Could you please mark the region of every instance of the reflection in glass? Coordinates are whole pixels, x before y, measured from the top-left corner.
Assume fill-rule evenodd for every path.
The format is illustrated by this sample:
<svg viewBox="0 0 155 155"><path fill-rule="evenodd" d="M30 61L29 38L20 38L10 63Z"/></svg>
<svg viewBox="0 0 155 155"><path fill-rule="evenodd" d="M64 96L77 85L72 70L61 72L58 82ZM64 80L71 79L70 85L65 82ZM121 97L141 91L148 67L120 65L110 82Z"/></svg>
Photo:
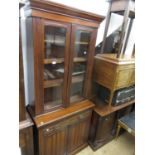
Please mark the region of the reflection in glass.
<svg viewBox="0 0 155 155"><path fill-rule="evenodd" d="M66 34L66 30L65 28L61 28L57 27L46 26L45 29L45 41L44 39L45 43L45 58L63 58L64 56L64 50L65 42Z"/></svg>
<svg viewBox="0 0 155 155"><path fill-rule="evenodd" d="M109 25L108 32L107 34L105 43L104 48L104 53L118 53L118 50L120 43L121 30L123 21L123 16L115 14L116 13L111 13L111 16Z"/></svg>
<svg viewBox="0 0 155 155"><path fill-rule="evenodd" d="M90 32L79 30L77 30L75 36L74 51L73 56L73 65L72 76L71 91L70 102L73 103L79 101L83 99L84 84L86 69L87 58L89 45L90 39Z"/></svg>
<svg viewBox="0 0 155 155"><path fill-rule="evenodd" d="M62 27L57 27L51 26L47 25L49 26L45 26L44 46L45 49L44 54L44 97L44 101L45 107L44 105L45 110L61 106L62 102L62 97L63 91L62 93L63 88L64 70L64 56L66 37L66 29Z"/></svg>
<svg viewBox="0 0 155 155"><path fill-rule="evenodd" d="M131 56L134 49L135 41L135 21L134 23L135 19L131 19L132 24L131 27L130 33L128 37L127 44L125 50L125 55Z"/></svg>

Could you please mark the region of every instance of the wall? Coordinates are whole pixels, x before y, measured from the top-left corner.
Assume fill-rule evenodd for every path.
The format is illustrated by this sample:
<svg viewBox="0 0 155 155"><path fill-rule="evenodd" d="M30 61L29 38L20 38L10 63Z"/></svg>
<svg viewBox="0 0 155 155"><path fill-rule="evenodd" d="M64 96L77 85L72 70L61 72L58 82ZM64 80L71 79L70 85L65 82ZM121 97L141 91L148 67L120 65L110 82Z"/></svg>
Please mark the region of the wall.
<svg viewBox="0 0 155 155"><path fill-rule="evenodd" d="M95 13L101 15L106 16L108 11L109 3L108 4L107 0L74 0L52 0L52 1L66 5L80 9L86 11ZM112 15L112 16L110 24L107 35L110 35L114 29L115 30L118 26L119 25L121 25L122 20L121 16L117 15ZM98 28L98 33L96 43L97 46L103 39L104 32L106 19L100 24L99 30ZM132 28L131 34L129 38L129 42L127 46L127 48L125 52L126 54L131 55L133 45L135 41L134 36L134 31ZM133 25L134 27L134 24Z"/></svg>
<svg viewBox="0 0 155 155"><path fill-rule="evenodd" d="M109 7L109 3L104 0L51 0L54 2L60 3L66 5L77 8L78 9L79 9L90 12L105 16L107 15L108 7ZM101 24L99 28L97 38L96 45L98 45L103 39L104 30L105 26L105 21L107 20L104 20Z"/></svg>

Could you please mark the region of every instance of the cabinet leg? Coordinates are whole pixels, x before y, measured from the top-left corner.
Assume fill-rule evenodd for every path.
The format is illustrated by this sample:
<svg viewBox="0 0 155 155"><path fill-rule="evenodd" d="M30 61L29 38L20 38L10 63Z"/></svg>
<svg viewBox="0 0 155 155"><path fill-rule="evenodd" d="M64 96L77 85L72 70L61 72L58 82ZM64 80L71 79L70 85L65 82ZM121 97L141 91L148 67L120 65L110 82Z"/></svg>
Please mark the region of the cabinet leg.
<svg viewBox="0 0 155 155"><path fill-rule="evenodd" d="M118 124L117 130L115 138L117 140L120 130L121 126Z"/></svg>
<svg viewBox="0 0 155 155"><path fill-rule="evenodd" d="M109 104L111 106L114 93L113 89L110 93Z"/></svg>

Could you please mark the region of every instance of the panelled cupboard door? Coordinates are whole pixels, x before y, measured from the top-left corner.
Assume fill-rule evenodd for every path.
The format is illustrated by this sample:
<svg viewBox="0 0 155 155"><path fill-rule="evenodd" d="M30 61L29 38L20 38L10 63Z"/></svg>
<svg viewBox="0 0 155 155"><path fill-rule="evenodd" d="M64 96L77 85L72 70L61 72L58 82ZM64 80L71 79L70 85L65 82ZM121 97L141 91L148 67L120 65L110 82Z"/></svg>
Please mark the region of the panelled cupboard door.
<svg viewBox="0 0 155 155"><path fill-rule="evenodd" d="M40 138L39 142L40 140L39 151L39 155L67 155L67 151L66 147L67 143L67 127L63 127L65 128L56 129L44 128L44 129L40 131Z"/></svg>
<svg viewBox="0 0 155 155"><path fill-rule="evenodd" d="M69 56L68 58L69 53L70 37L71 24L64 23L46 20L42 19L43 38L42 53L43 61L42 59L43 65L43 74L42 72L43 78L43 95L44 111L45 111L58 108L63 106L65 108L66 98L67 79L68 73L68 68Z"/></svg>
<svg viewBox="0 0 155 155"><path fill-rule="evenodd" d="M81 101L82 100L88 97L89 91L90 91L90 87L92 75L93 60L96 37L96 34L97 30L92 28L72 24L71 41L70 55L69 74L69 79L68 77L69 82L68 96L69 101L68 101L70 104Z"/></svg>
<svg viewBox="0 0 155 155"><path fill-rule="evenodd" d="M101 142L103 142L107 140L108 138L112 136L112 132L115 122L114 124L115 120L115 113L109 115L108 116L102 117L99 118L99 124L96 136L96 141Z"/></svg>
<svg viewBox="0 0 155 155"><path fill-rule="evenodd" d="M87 145L87 142L89 130L90 118L87 119L82 121L82 122L69 126L69 131L68 146L68 150L69 154L74 154L75 151L84 145Z"/></svg>

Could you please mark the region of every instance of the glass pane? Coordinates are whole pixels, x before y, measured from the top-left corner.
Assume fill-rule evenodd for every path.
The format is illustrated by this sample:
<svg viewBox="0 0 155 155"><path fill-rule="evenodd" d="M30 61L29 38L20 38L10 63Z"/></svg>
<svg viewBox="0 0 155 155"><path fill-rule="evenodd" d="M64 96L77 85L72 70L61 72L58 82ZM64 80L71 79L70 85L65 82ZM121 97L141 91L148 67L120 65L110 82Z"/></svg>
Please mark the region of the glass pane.
<svg viewBox="0 0 155 155"><path fill-rule="evenodd" d="M135 19L134 19L130 21L132 22L132 23L130 32L127 44L125 51L125 55L131 56L134 49L135 41L135 21L134 23Z"/></svg>
<svg viewBox="0 0 155 155"><path fill-rule="evenodd" d="M72 77L71 90L70 102L73 103L82 100L83 98L84 85L86 69L87 59L89 45L90 37L90 32L79 30L77 30L75 36L74 50L73 63Z"/></svg>
<svg viewBox="0 0 155 155"><path fill-rule="evenodd" d="M52 108L54 108L60 106L62 103L63 86L64 76L64 56L66 37L66 29L61 27L47 26L45 26L44 46L45 47L44 56L44 98L45 110Z"/></svg>
<svg viewBox="0 0 155 155"><path fill-rule="evenodd" d="M113 13L111 13L110 21L108 29L108 32L106 38L104 49L104 53L118 53L118 49L120 44L119 45L120 39L121 31L123 20L123 16Z"/></svg>
<svg viewBox="0 0 155 155"><path fill-rule="evenodd" d="M130 28L131 22L130 18L127 19L127 24L124 34L124 38L122 44L122 48L120 52L119 50L120 42L122 31L122 27L124 16L114 13L111 13L110 21L108 29L108 32L106 38L104 49L104 53L115 53L122 52L120 53L124 52L125 45L127 37L128 37L128 33L131 33L129 32L128 32Z"/></svg>

